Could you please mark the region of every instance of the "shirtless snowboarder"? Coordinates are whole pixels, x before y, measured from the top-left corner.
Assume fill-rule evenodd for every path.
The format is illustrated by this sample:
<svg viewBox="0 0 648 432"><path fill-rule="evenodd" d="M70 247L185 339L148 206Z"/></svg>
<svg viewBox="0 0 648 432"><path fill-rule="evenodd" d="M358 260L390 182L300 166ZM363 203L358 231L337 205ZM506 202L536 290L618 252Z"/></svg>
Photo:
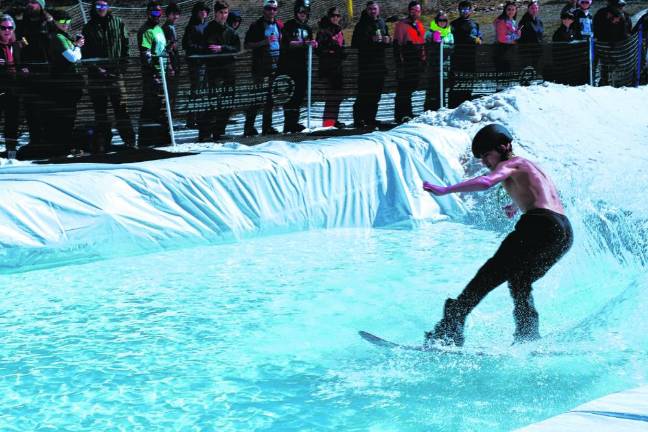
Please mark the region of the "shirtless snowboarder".
<svg viewBox="0 0 648 432"><path fill-rule="evenodd" d="M424 190L439 196L451 193L483 191L499 183L503 183L504 188L515 204L504 207L508 217L513 217L519 208L523 213L514 230L502 242L495 255L485 263L456 299L446 299L443 317L430 332L426 332L426 345L440 344L462 346L464 342L463 330L466 317L486 295L501 284L507 282L514 302L515 344L540 339L538 314L535 308L532 293L532 283L542 277L570 248L573 242L573 232L553 182L531 161L512 155L512 137L508 130L499 124L491 124L481 129L475 136L472 143L472 153L492 172L447 187L434 185L428 182L423 183Z"/></svg>

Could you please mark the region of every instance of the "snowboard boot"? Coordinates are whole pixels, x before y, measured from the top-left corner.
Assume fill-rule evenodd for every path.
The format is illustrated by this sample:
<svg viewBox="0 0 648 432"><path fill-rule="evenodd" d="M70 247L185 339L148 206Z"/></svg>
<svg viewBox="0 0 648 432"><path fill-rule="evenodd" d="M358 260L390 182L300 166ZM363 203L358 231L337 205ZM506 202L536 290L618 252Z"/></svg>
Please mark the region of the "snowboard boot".
<svg viewBox="0 0 648 432"><path fill-rule="evenodd" d="M461 307L456 299L447 299L444 306L444 316L435 326L433 330L425 333L425 346L438 345L446 346L453 345L460 347L464 345L464 337L463 332L465 321L467 314L465 308Z"/></svg>
<svg viewBox="0 0 648 432"><path fill-rule="evenodd" d="M539 316L531 300L530 302L522 305L517 305L514 309L514 319L516 327L513 344L517 344L530 342L541 339L539 328Z"/></svg>

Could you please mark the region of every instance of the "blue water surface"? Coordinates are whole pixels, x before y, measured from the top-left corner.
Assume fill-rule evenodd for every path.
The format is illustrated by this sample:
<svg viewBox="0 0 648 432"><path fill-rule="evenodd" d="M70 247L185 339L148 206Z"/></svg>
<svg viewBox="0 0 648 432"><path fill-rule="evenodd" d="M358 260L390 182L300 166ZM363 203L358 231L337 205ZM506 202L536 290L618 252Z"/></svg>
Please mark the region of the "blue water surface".
<svg viewBox="0 0 648 432"><path fill-rule="evenodd" d="M293 431L506 431L558 414L590 399L646 382L648 333L642 312L647 306L644 293L648 287L642 263L622 259L604 247L592 247L582 225L575 223L577 241L571 252L536 285L535 294L544 340L531 346L511 347L513 327L511 302L505 285L492 293L468 318L466 355L457 356L386 350L370 345L356 334L363 329L397 342L417 344L440 317L444 298L457 295L481 264L495 250L505 231L484 230L449 221L411 229L347 229L316 231L254 239L238 243L124 258L0 276L0 430ZM469 355L478 347L494 354L490 356Z"/></svg>

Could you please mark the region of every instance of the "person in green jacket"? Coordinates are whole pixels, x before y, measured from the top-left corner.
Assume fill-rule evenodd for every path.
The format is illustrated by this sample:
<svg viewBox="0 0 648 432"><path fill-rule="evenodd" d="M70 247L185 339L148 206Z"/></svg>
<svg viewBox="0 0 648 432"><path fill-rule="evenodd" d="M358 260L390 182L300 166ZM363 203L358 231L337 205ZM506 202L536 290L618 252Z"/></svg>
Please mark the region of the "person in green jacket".
<svg viewBox="0 0 648 432"><path fill-rule="evenodd" d="M147 20L139 30L137 38L141 61L143 80L143 103L140 115L140 123L138 139L138 146L161 146L170 144L170 138L168 132L168 123L163 112L162 87L162 81L160 65L160 57L165 57L167 44L163 29L160 25L160 20L162 13L162 8L159 2L152 1L147 4ZM169 62L165 61L165 72L170 69Z"/></svg>
<svg viewBox="0 0 648 432"><path fill-rule="evenodd" d="M130 148L135 146L135 134L130 116L127 109L125 83L123 78L128 60L129 50L129 42L127 30L122 20L114 15L107 0L94 0L91 4L90 19L82 31L85 41L82 51L83 58L88 65L88 78L89 82L88 91L94 111L95 123L92 145L92 151L100 153L110 149L112 139L111 124L108 115L108 103L112 106L118 132L125 145Z"/></svg>
<svg viewBox="0 0 648 432"><path fill-rule="evenodd" d="M443 64L448 58L454 44L454 38L447 14L441 9L430 24L430 29L426 32L425 37L426 45L428 53L428 83L424 106L424 110L437 110L442 106L441 102L440 89L441 68ZM443 63L440 57L440 49L441 42L443 45Z"/></svg>

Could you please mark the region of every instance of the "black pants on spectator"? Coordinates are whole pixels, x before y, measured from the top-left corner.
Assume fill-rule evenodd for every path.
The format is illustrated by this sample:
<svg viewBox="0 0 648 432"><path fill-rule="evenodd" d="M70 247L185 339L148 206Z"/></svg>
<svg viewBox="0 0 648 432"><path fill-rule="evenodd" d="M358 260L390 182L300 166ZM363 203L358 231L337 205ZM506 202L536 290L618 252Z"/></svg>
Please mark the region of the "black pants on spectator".
<svg viewBox="0 0 648 432"><path fill-rule="evenodd" d="M48 100L47 90L48 84L48 78L45 77L45 72L39 69L32 72L33 76L29 77L25 81L23 96L23 102L24 110L30 137L29 144L36 146L47 144L45 129L45 113L47 108Z"/></svg>
<svg viewBox="0 0 648 432"><path fill-rule="evenodd" d="M51 153L63 155L68 154L73 146L73 132L77 114L77 106L82 96L83 81L81 79L78 86L64 85L60 85L54 86L51 93L52 103L48 112L48 119L46 129L49 142L53 144L54 148Z"/></svg>
<svg viewBox="0 0 648 432"><path fill-rule="evenodd" d="M231 115L233 102L235 78L234 70L231 65L226 67L213 66L209 66L207 70L207 84L209 89L217 93L217 97L218 105L216 109L203 112L198 115L199 138L207 138L211 136L218 138L225 133L227 124Z"/></svg>
<svg viewBox="0 0 648 432"><path fill-rule="evenodd" d="M106 78L91 78L89 82L89 94L93 107L95 118L95 138L98 143L98 147L104 148L109 145L112 139L111 123L108 117L108 103L112 106L113 111L116 123L116 127L124 143L128 146L135 146L135 134L130 116L128 112L125 100L126 91L124 81L119 77L108 77Z"/></svg>
<svg viewBox="0 0 648 432"><path fill-rule="evenodd" d="M292 129L299 124L300 108L306 95L307 85L307 69L294 69L286 70L282 72L290 77L294 83L294 91L291 99L284 104L284 132L293 130Z"/></svg>
<svg viewBox="0 0 648 432"><path fill-rule="evenodd" d="M515 230L504 239L494 256L485 263L457 298L457 306L465 317L490 292L504 282L508 282L509 288L514 304L514 318L516 326L515 340L537 339L539 335L539 327L538 314L535 308L532 293L532 283L542 277L570 248L573 242L573 234L570 222L565 216L546 209L534 209L525 213L515 226Z"/></svg>
<svg viewBox="0 0 648 432"><path fill-rule="evenodd" d="M366 68L359 64L358 87L358 93L353 108L354 122L357 124L364 123L368 125L375 125L378 108L379 103L384 86L385 74L387 72L382 69Z"/></svg>
<svg viewBox="0 0 648 432"><path fill-rule="evenodd" d="M4 116L4 128L3 128L5 143L6 151L16 151L20 121L20 100L16 93L15 89L0 89L0 117Z"/></svg>
<svg viewBox="0 0 648 432"><path fill-rule="evenodd" d="M170 144L170 138L167 119L163 107L163 91L160 79L149 73L145 72L143 79L143 105L141 110L138 143L139 146L163 146Z"/></svg>
<svg viewBox="0 0 648 432"><path fill-rule="evenodd" d="M206 68L205 63L190 59L188 62L188 68L190 83L190 99L194 101L197 97L195 92L206 87ZM197 115L193 112L187 113L187 126L192 127L197 123Z"/></svg>
<svg viewBox="0 0 648 432"><path fill-rule="evenodd" d="M253 74L254 85L261 85L266 80L268 81L267 94L263 108L262 127L262 131L266 131L272 127L272 122L273 102L271 93L272 83L274 78L274 74L271 73L267 74ZM245 129L250 129L254 127L258 110L258 106L252 106L246 110Z"/></svg>
<svg viewBox="0 0 648 432"><path fill-rule="evenodd" d="M477 53L475 45L457 45L454 49L451 59L450 79L448 93L448 108L455 108L465 101L472 100L472 90L466 89L469 84L465 80L460 77L463 73L467 75L472 74L476 71L476 57Z"/></svg>
<svg viewBox="0 0 648 432"><path fill-rule="evenodd" d="M322 78L324 80L326 92L325 99L325 104L323 118L323 126L333 126L338 120L340 105L344 98L343 76L341 71L332 71L323 75Z"/></svg>
<svg viewBox="0 0 648 432"><path fill-rule="evenodd" d="M412 98L413 92L417 89L422 71L426 68L421 62L415 62L407 62L400 66L397 78L398 78L397 89L395 99L395 107L394 118L397 123L401 123L404 117L409 117L410 119L414 117L412 107Z"/></svg>

